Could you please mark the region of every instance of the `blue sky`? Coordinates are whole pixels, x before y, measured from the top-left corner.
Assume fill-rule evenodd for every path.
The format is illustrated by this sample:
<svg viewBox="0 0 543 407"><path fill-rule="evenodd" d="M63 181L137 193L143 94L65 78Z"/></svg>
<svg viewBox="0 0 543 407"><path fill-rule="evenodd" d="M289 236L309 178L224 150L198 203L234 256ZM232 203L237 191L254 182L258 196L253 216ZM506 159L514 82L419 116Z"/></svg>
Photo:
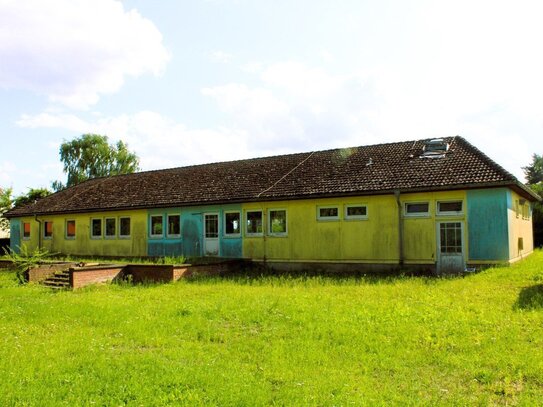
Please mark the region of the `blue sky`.
<svg viewBox="0 0 543 407"><path fill-rule="evenodd" d="M139 156L143 170L277 154L444 136L462 135L523 181L522 166L530 162L532 153L543 153L543 54L540 49L543 36L543 4L539 1L448 1L194 0L190 1L108 0L0 0L0 132L1 136L0 187L13 187L15 194L26 192L30 187L49 187L52 180L65 180L58 154L59 144L85 133L105 134L113 141L123 139Z"/></svg>

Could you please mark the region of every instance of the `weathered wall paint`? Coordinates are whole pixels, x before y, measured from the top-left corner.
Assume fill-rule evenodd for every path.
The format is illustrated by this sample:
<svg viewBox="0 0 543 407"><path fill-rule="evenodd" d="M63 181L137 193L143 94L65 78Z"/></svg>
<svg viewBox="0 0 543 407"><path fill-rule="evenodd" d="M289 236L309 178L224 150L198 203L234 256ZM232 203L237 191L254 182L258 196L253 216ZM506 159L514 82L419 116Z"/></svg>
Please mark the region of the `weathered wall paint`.
<svg viewBox="0 0 543 407"><path fill-rule="evenodd" d="M252 203L240 205L207 206L70 215L40 216L40 221L53 221L53 238L42 238L42 246L52 252L88 256L175 256L198 257L203 255L204 236L203 213L217 213L219 217L219 256L235 258L239 257L285 261L349 262L395 264L399 263L399 235L397 202L393 195L379 195L342 198ZM435 264L437 257L437 224L441 221L461 221L464 225L464 245L467 261L480 262L513 261L533 251L531 220L516 216L515 203L519 196L507 188L408 194L401 194L402 218L404 229L404 260L406 264ZM95 239L90 237L91 219L113 217L118 219L125 216L131 217L131 238ZM26 245L30 249L37 247L39 224L32 218L11 219L11 246ZM170 238L164 235L159 238L150 238L150 217L154 214L162 214L166 232L168 214L181 214L181 236ZM288 233L282 237L268 234L268 214L271 209L286 209ZM260 236L247 236L245 229L245 213L256 208L264 212L264 233ZM225 211L241 211L242 236L225 236ZM461 215L442 216L437 213L436 205L439 200L463 200L465 209ZM427 216L415 217L404 216L403 205L407 202L429 202L429 212ZM367 219L346 220L345 207L352 204L361 204L367 206ZM338 206L339 220L317 220L318 206ZM65 234L66 221L70 219L76 220L76 239L68 239ZM31 223L31 238L22 239L22 221ZM523 249L519 251L519 237L523 242Z"/></svg>
<svg viewBox="0 0 543 407"><path fill-rule="evenodd" d="M394 195L379 195L342 198L254 203L243 204L243 226L246 221L245 215L248 210L262 210L264 214L264 232L262 236L248 236L244 228L243 232L243 256L247 258L281 261L333 261L379 263L399 263L399 237L398 206ZM450 219L465 221L465 215L450 217L436 217L435 209L437 200L465 200L465 191L448 191L444 192L409 194L401 195L402 212L404 227L404 259L406 263L434 264L436 256L436 220L445 220ZM269 235L267 222L270 209L287 209L288 235L279 237ZM403 206L404 202L429 202L429 215L422 217L403 217ZM345 216L345 207L353 204L361 204L367 207L367 220L348 220ZM318 206L337 206L339 210L339 220L317 220L317 210Z"/></svg>
<svg viewBox="0 0 543 407"><path fill-rule="evenodd" d="M10 222L10 247L13 251L19 252L21 244L21 221L18 219L11 219Z"/></svg>
<svg viewBox="0 0 543 407"><path fill-rule="evenodd" d="M470 190L467 192L468 222L469 260L474 261L507 261L509 257L508 212L508 202L509 190L506 188L498 188L496 189L490 189Z"/></svg>
<svg viewBox="0 0 543 407"><path fill-rule="evenodd" d="M512 262L519 260L533 251L533 233L531 207L528 213L528 217L523 217L522 210L517 215L516 206L517 203L522 202L523 198L519 196L515 191L508 190L507 210L508 216L509 240L509 260ZM526 205L530 205L527 201Z"/></svg>
<svg viewBox="0 0 543 407"><path fill-rule="evenodd" d="M148 252L150 256L174 256L197 257L203 256L204 232L203 218L205 213L217 213L219 217L219 257L239 258L242 257L242 249L241 236L237 237L231 237L225 236L225 223L224 215L225 211L241 211L241 205L222 205L220 206L207 206L191 207L156 209L148 211L148 217L147 222ZM163 229L165 233L167 229L167 215L173 215L175 214L181 214L181 236L177 237L168 237L166 233L159 237L152 237L150 232L151 222L150 220L152 215L163 215Z"/></svg>
<svg viewBox="0 0 543 407"><path fill-rule="evenodd" d="M57 253L86 256L146 256L146 211L139 210L135 211L111 212L103 212L84 214L41 216L37 218L43 222L48 221L53 221L53 235L50 239L43 237L43 225L41 230L42 236L41 241L42 247L52 253ZM91 219L116 218L117 235L113 238L91 238L90 229ZM39 224L34 218L22 218L20 222L31 222L31 234L29 239L22 239L22 244L32 250L39 245ZM131 217L131 233L130 237L119 238L119 217ZM66 220L76 220L76 238L66 238ZM105 225L101 225L104 232Z"/></svg>

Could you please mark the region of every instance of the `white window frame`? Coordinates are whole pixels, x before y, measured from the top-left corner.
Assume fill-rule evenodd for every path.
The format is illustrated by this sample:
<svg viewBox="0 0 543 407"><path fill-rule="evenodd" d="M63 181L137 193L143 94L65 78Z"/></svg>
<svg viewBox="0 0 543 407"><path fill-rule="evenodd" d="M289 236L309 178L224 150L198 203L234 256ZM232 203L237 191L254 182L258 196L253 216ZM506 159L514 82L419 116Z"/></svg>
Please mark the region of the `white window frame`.
<svg viewBox="0 0 543 407"><path fill-rule="evenodd" d="M150 238L163 238L164 236L164 215L162 214L151 214L149 217L149 234ZM160 234L153 234L153 218L157 217L156 218L160 217L161 218L162 228L162 233Z"/></svg>
<svg viewBox="0 0 543 407"><path fill-rule="evenodd" d="M74 229L76 229L76 220L74 219L66 219L65 222L65 239L70 240L75 240L76 236L76 231L74 231L74 235L72 236L68 236L68 222L74 222Z"/></svg>
<svg viewBox="0 0 543 407"><path fill-rule="evenodd" d="M344 219L347 220L367 220L368 218L368 205L366 204L346 204L344 210ZM364 207L366 211L366 215L348 215L348 209L354 207Z"/></svg>
<svg viewBox="0 0 543 407"><path fill-rule="evenodd" d="M166 216L166 237L169 238L177 238L181 237L181 214L179 213L168 213ZM174 216L179 218L179 233L177 234L170 234L169 231L169 221L170 217L174 217Z"/></svg>
<svg viewBox="0 0 543 407"><path fill-rule="evenodd" d="M271 236L279 236L283 237L288 235L288 212L286 208L271 208L267 210L268 214L267 218L268 226L268 235ZM274 211L284 211L285 213L285 231L283 232L273 232L272 229L272 219L271 212Z"/></svg>
<svg viewBox="0 0 543 407"><path fill-rule="evenodd" d="M263 236L265 223L264 211L260 209L247 209L245 212L244 216L245 224L245 236L252 237L256 237ZM262 230L261 232L249 232L248 229L248 214L251 212L260 212L261 216L261 220Z"/></svg>
<svg viewBox="0 0 543 407"><path fill-rule="evenodd" d="M90 235L91 239L102 239L104 235L104 223L102 218L91 218L90 225ZM92 234L94 233L93 223L95 220L100 221L100 235L96 235Z"/></svg>
<svg viewBox="0 0 543 407"><path fill-rule="evenodd" d="M223 216L224 225L223 232L223 236L227 238L238 238L241 236L242 226L242 216L240 211L232 210L228 210L230 211L224 211ZM239 227L238 225L239 232L237 233L227 233L226 228L227 223L226 218L227 214L238 214L239 220Z"/></svg>
<svg viewBox="0 0 543 407"><path fill-rule="evenodd" d="M438 200L436 203L436 214L439 216L460 216L464 214L464 201L461 199L457 199L455 200ZM460 202L461 204L462 210L460 211L441 211L440 208L440 204L445 203L452 203L454 202Z"/></svg>
<svg viewBox="0 0 543 407"><path fill-rule="evenodd" d="M336 221L340 220L340 206L338 205L318 205L316 209L317 220L322 221ZM320 211L322 209L336 209L337 211L337 215L335 216L321 216Z"/></svg>
<svg viewBox="0 0 543 407"><path fill-rule="evenodd" d="M405 217L414 218L421 218L430 217L430 202L428 201L410 201L408 202L404 202L403 209L404 207L404 215ZM409 204L410 205L420 205L425 203L428 207L427 212L423 212L409 213L407 209Z"/></svg>
<svg viewBox="0 0 543 407"><path fill-rule="evenodd" d="M131 236L132 229L131 218L130 216L120 216L118 220L118 230L119 238L126 239L130 238ZM130 231L129 235L121 234L122 227L121 229L121 221L125 219L129 219Z"/></svg>
<svg viewBox="0 0 543 407"><path fill-rule="evenodd" d="M117 227L117 218L115 217L105 217L104 220L104 231L103 229L104 234L103 234L105 239L113 239L117 238L117 232L118 234ZM115 223L115 233L112 235L108 235L107 232L107 224L108 220L113 220Z"/></svg>

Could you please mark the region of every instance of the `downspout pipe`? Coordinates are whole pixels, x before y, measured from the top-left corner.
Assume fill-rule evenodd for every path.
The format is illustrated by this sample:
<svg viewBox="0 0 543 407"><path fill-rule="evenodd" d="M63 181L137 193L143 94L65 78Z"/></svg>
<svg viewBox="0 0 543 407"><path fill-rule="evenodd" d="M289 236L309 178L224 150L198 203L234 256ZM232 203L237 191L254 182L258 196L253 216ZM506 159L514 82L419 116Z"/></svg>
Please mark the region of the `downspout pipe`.
<svg viewBox="0 0 543 407"><path fill-rule="evenodd" d="M396 199L398 214L398 219L399 241L399 264L401 268L404 264L404 226L402 214L402 207L400 199L401 194L400 190L395 190L394 195Z"/></svg>
<svg viewBox="0 0 543 407"><path fill-rule="evenodd" d="M34 215L34 218L36 222L38 222L39 227L38 228L38 250L41 250L42 246L42 221L38 219L38 215Z"/></svg>

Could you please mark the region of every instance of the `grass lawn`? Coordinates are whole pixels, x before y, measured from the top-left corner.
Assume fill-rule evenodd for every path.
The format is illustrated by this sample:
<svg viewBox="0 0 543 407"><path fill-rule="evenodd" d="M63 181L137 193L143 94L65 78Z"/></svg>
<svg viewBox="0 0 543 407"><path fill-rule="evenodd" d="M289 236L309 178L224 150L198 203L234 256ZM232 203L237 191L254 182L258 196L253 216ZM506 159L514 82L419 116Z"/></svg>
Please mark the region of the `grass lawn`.
<svg viewBox="0 0 543 407"><path fill-rule="evenodd" d="M166 285L142 286L113 285L93 287L73 292L55 292L37 285L17 286L12 273L0 272L0 405L238 405L541 405L543 396L543 251L538 251L527 259L508 268L496 268L462 278L382 278L276 277L188 280Z"/></svg>

